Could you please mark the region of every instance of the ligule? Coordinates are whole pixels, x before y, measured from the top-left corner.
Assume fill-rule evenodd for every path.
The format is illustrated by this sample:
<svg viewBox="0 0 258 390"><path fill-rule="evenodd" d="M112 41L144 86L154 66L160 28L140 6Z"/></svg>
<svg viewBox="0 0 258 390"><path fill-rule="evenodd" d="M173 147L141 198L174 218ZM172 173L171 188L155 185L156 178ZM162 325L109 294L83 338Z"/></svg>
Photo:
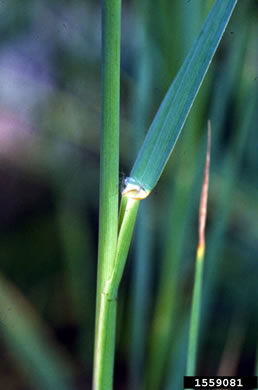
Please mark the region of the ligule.
<svg viewBox="0 0 258 390"><path fill-rule="evenodd" d="M141 185L136 182L133 178L130 177L125 180L126 187L122 192L122 196L138 200L145 199L150 193L150 191L145 190Z"/></svg>

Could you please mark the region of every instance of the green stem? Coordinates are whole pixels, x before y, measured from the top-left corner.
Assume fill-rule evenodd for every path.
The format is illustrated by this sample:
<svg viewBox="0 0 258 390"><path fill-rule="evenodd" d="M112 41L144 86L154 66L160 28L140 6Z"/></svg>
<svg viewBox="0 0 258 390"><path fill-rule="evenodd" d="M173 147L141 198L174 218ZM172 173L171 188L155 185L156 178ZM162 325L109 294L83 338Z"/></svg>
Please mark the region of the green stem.
<svg viewBox="0 0 258 390"><path fill-rule="evenodd" d="M115 333L116 303L105 305L106 299L103 298L104 287L112 272L115 259L118 227L118 192L119 184L118 180L119 174L119 118L120 96L120 38L121 16L121 0L102 0L102 112L100 166L100 198L99 231L98 266L95 343L94 364L94 389L98 390L103 389L108 390L112 388L113 367L114 355ZM105 330L105 341L102 340L102 327L105 317L110 318L109 325ZM104 369L100 371L99 365L103 361ZM104 350L99 349L100 345Z"/></svg>
<svg viewBox="0 0 258 390"><path fill-rule="evenodd" d="M135 199L128 197L123 197L122 204L126 200L126 204L120 229L117 244L117 248L114 266L113 271L110 278L107 282L105 286L105 293L109 295L112 298L116 298L118 288L119 288L125 265L129 248L131 241L134 227L139 206L140 200Z"/></svg>
<svg viewBox="0 0 258 390"><path fill-rule="evenodd" d="M119 171L119 115L120 95L119 91L120 79L120 38L121 0L103 0L102 37L102 42L103 46L102 53L103 60L102 71L102 125L101 132L100 191L99 252L97 302L97 314L100 302L100 298L106 279L110 274L113 267L116 246L118 226L118 189L119 185L118 181Z"/></svg>
<svg viewBox="0 0 258 390"><path fill-rule="evenodd" d="M198 336L199 327L200 319L201 295L202 287L202 280L204 257L204 247L200 247L202 248L198 248L196 260L194 287L192 303L191 316L190 320L189 341L187 364L186 375L191 376L195 375L197 350Z"/></svg>
<svg viewBox="0 0 258 390"><path fill-rule="evenodd" d="M113 387L113 371L114 359L115 339L116 317L116 308L117 310L116 298L112 299L106 294L102 292L100 303L100 307L95 349L95 362L94 367L93 390L111 390Z"/></svg>
<svg viewBox="0 0 258 390"><path fill-rule="evenodd" d="M132 236L140 200L122 197L121 210L120 214L122 219L117 242L116 254L113 269L109 278L107 279L101 295L98 324L98 328L96 334L95 362L94 373L94 381L93 390L111 390L113 387L113 373L114 353L115 339L117 294L125 265L128 252Z"/></svg>

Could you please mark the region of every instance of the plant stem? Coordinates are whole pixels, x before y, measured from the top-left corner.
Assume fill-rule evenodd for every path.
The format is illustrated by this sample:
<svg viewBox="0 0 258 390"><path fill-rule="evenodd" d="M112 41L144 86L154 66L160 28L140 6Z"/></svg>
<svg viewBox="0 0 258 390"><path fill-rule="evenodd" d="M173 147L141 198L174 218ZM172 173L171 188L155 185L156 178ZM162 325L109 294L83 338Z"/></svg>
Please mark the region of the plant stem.
<svg viewBox="0 0 258 390"><path fill-rule="evenodd" d="M192 304L190 325L188 354L187 363L186 375L191 376L195 375L197 348L198 336L200 313L201 291L202 283L202 279L204 259L204 247L199 247L197 252L196 263L195 276L193 296Z"/></svg>
<svg viewBox="0 0 258 390"><path fill-rule="evenodd" d="M191 316L190 320L189 341L186 374L187 376L191 376L195 375L196 363L197 348L198 336L200 320L200 313L202 289L202 282L203 268L205 249L205 229L207 213L208 190L209 180L210 153L211 127L210 120L208 123L208 137L206 159L205 170L200 203L199 218L199 241L196 258L195 276L192 303Z"/></svg>
<svg viewBox="0 0 258 390"><path fill-rule="evenodd" d="M118 227L118 189L119 185L118 181L119 163L119 118L120 96L120 37L121 15L121 0L102 0L102 118L101 133L100 188L99 238L98 259L98 270L97 293L94 369L94 389L98 390L103 389L108 390L112 389L113 366L114 356L115 334L116 302L109 303L109 305L105 305L106 298L102 298L105 284L111 275L115 258ZM105 330L104 345L102 334L103 324L107 323L106 318L109 318L108 326ZM99 362L104 364L100 371Z"/></svg>
<svg viewBox="0 0 258 390"><path fill-rule="evenodd" d="M97 307L100 302L100 298L101 292L105 283L105 279L109 276L113 266L117 238L118 222L118 189L119 185L118 181L119 171L119 115L120 95L119 91L120 79L120 32L121 4L121 0L103 0L102 5L103 9L102 24L102 55L103 59L102 70L102 117L100 163L100 203L99 236L99 251Z"/></svg>
<svg viewBox="0 0 258 390"><path fill-rule="evenodd" d="M105 286L105 293L112 297L116 297L118 288L121 280L124 269L131 240L136 219L137 214L140 200L132 198L125 196L122 198L126 198L126 204L123 219L120 228L118 237L116 254L114 266L112 274L110 278L107 282ZM123 199L122 202L123 205Z"/></svg>
<svg viewBox="0 0 258 390"><path fill-rule="evenodd" d="M107 279L101 296L97 335L97 339L95 353L94 382L93 390L111 390L113 386L113 365L115 338L116 316L116 306L117 294L126 261L134 227L139 204L139 200L128 198L123 198L122 204L124 209L123 213L124 217L121 223L117 245L114 267L109 279Z"/></svg>
<svg viewBox="0 0 258 390"><path fill-rule="evenodd" d="M115 339L116 317L116 298L111 299L109 296L103 293L101 297L100 303L98 325L95 344L95 355L94 368L93 389L96 390L100 390L104 389L111 390L113 387L113 369L114 359Z"/></svg>

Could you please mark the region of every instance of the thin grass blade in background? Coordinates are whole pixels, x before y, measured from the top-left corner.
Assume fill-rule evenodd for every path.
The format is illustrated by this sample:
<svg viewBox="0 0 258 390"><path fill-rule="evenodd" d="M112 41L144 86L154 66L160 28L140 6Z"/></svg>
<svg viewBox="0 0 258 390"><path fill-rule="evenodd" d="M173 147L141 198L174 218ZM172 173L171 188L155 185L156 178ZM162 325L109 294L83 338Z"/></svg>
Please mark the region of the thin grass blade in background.
<svg viewBox="0 0 258 390"><path fill-rule="evenodd" d="M200 316L200 312L202 291L203 263L204 263L205 247L205 229L207 212L208 190L209 181L210 153L210 144L211 136L210 121L208 127L208 138L206 160L205 170L202 191L200 204L199 219L199 240L196 258L196 264L194 285L190 323L189 338L188 353L186 373L187 376L195 376L197 351Z"/></svg>
<svg viewBox="0 0 258 390"><path fill-rule="evenodd" d="M236 186L238 172L241 160L243 156L249 132L256 114L257 100L257 92L255 88L248 92L248 96L242 97L238 103L239 105L238 116L238 121L235 121L235 126L237 130L228 152L222 164L221 171L221 177L224 177L223 186L217 196L216 210L214 211L218 217L213 222L210 228L208 239L207 267L204 285L204 293L202 321L202 332L206 325L211 313L215 297L216 297L215 291L217 280L219 270L221 266L221 251L222 251L226 228L228 224L234 197L234 190ZM242 109L245 111L241 113Z"/></svg>

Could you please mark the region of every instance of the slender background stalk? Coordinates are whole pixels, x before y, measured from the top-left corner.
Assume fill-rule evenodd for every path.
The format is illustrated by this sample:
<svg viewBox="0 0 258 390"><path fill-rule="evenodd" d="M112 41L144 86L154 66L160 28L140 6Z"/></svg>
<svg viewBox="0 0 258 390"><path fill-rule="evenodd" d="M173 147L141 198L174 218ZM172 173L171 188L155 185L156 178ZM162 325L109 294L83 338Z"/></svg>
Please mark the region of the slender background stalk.
<svg viewBox="0 0 258 390"><path fill-rule="evenodd" d="M208 127L208 141L207 148L206 163L203 183L200 206L199 221L199 241L196 258L196 264L194 286L192 302L191 316L190 320L189 341L186 375L191 376L195 374L196 367L197 349L198 337L200 318L201 303L202 289L202 280L204 259L205 249L205 230L207 211L208 190L209 178L210 154L210 140L211 136L210 121Z"/></svg>

